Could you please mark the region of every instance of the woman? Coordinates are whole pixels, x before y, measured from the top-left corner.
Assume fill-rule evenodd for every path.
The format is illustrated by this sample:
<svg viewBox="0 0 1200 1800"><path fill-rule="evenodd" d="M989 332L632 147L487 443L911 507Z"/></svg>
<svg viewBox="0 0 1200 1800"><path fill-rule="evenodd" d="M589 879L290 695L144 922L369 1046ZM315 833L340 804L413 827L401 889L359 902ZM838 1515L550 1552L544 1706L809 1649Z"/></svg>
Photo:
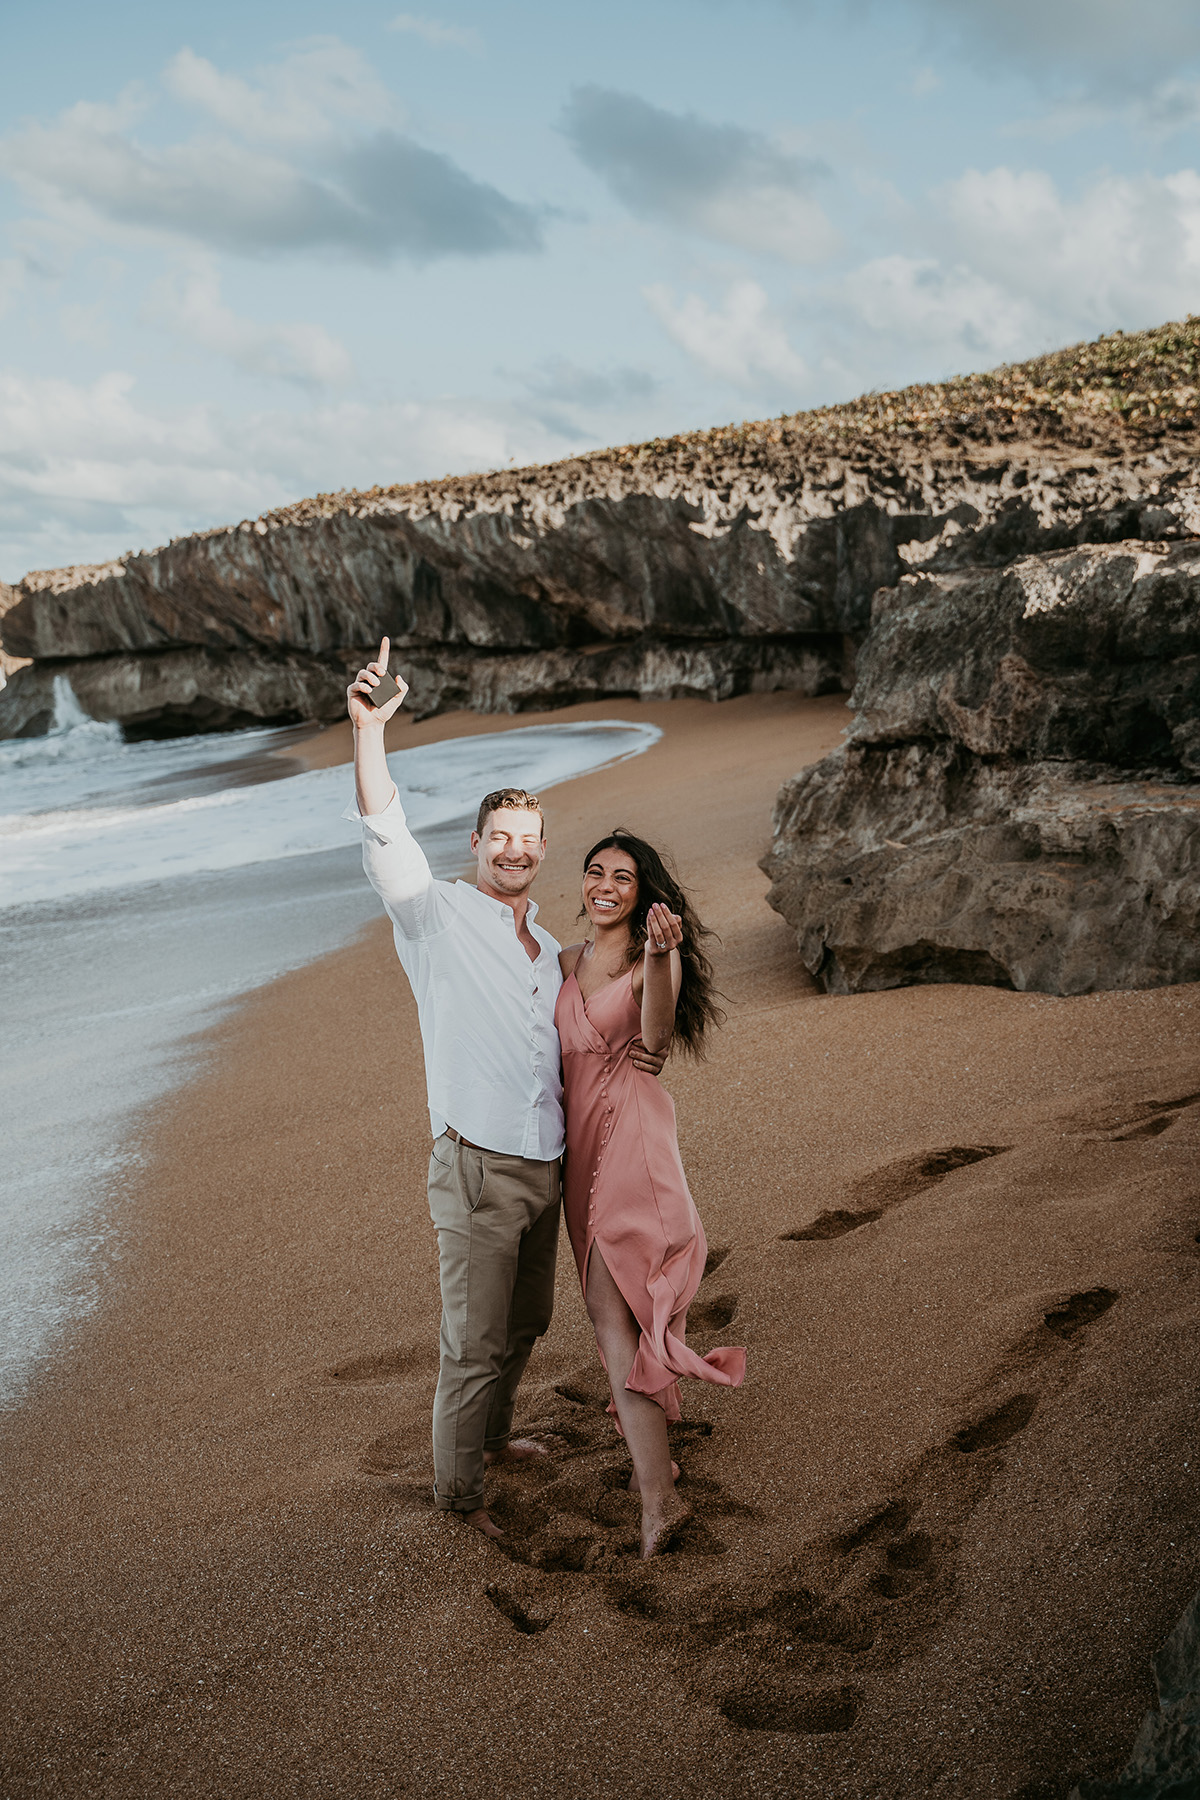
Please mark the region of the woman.
<svg viewBox="0 0 1200 1800"><path fill-rule="evenodd" d="M560 952L564 981L556 1013L563 1058L566 1125L565 1214L584 1295L612 1392L614 1412L630 1451L642 1507L641 1552L644 1559L664 1549L691 1512L673 1489L679 1471L669 1458L667 1420L679 1418L679 1375L737 1386L744 1377L745 1350L720 1347L701 1359L685 1345L686 1313L705 1271L706 1239L679 1158L673 1101L656 1079L637 1070L625 1052L638 1035L653 1053L664 1049L674 1036L693 1056L701 1053L706 1029L721 1019L713 996L710 965L699 944L707 933L653 846L619 828L591 850L583 864L582 913L592 926L591 940Z"/></svg>

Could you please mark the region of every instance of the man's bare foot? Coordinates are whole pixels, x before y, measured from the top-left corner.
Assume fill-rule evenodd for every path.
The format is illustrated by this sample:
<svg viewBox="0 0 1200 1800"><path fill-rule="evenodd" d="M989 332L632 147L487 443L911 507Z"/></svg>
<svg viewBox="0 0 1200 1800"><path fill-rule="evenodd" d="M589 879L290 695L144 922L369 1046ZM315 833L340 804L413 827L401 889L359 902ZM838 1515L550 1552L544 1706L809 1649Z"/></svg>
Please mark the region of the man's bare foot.
<svg viewBox="0 0 1200 1800"><path fill-rule="evenodd" d="M464 1523L479 1531L488 1537L495 1539L501 1538L504 1534L500 1527L493 1521L486 1509L482 1507L471 1512L459 1514Z"/></svg>
<svg viewBox="0 0 1200 1800"><path fill-rule="evenodd" d="M640 1493L640 1483L635 1469L628 1483L629 1492ZM671 1461L672 1481L677 1483L680 1478L680 1466L675 1462Z"/></svg>
<svg viewBox="0 0 1200 1800"><path fill-rule="evenodd" d="M650 1513L644 1510L641 1525L641 1559L646 1560L667 1550L681 1529L692 1518L693 1508L677 1495L671 1495L660 1512Z"/></svg>
<svg viewBox="0 0 1200 1800"><path fill-rule="evenodd" d="M504 1448L498 1451L484 1451L485 1466L491 1466L500 1463L527 1461L559 1454L567 1448L565 1440L551 1434L540 1438L522 1438L510 1440Z"/></svg>

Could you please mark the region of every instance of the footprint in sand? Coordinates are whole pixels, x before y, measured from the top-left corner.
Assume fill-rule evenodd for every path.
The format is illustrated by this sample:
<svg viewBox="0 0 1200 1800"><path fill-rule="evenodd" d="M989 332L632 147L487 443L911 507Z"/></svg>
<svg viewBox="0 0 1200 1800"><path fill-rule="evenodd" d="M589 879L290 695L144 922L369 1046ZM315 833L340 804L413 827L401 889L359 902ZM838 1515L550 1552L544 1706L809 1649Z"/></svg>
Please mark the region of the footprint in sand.
<svg viewBox="0 0 1200 1800"><path fill-rule="evenodd" d="M839 1237L877 1220L883 1216L883 1208L855 1211L844 1209L835 1209L823 1212L808 1226L780 1234L782 1241L821 1241Z"/></svg>
<svg viewBox="0 0 1200 1800"><path fill-rule="evenodd" d="M330 1379L339 1383L354 1384L389 1381L433 1365L437 1353L424 1346L407 1346L359 1355L326 1370Z"/></svg>
<svg viewBox="0 0 1200 1800"><path fill-rule="evenodd" d="M644 1569L631 1572L623 1572L606 1580L605 1592L607 1600L616 1611L636 1620L656 1622L670 1616L670 1607L651 1576Z"/></svg>
<svg viewBox="0 0 1200 1800"><path fill-rule="evenodd" d="M1119 1297L1117 1290L1101 1287L1097 1287L1074 1294L1060 1306L1049 1311L1044 1316L1044 1325L1058 1338L1070 1340L1112 1307Z"/></svg>
<svg viewBox="0 0 1200 1800"><path fill-rule="evenodd" d="M957 1170L1008 1152L1011 1145L955 1145L898 1159L883 1166L855 1184L851 1197L858 1203L852 1207L824 1211L809 1225L781 1234L781 1241L820 1241L839 1237L877 1220L887 1211L936 1185Z"/></svg>
<svg viewBox="0 0 1200 1800"><path fill-rule="evenodd" d="M732 1251L733 1245L717 1245L709 1243L702 1280L714 1273L718 1269Z"/></svg>
<svg viewBox="0 0 1200 1800"><path fill-rule="evenodd" d="M1157 1136L1169 1129L1180 1115L1200 1103L1200 1093L1189 1093L1171 1100L1148 1100L1136 1103L1110 1104L1067 1115L1061 1122L1068 1129L1095 1140L1114 1142L1128 1142Z"/></svg>
<svg viewBox="0 0 1200 1800"><path fill-rule="evenodd" d="M487 1583L484 1592L491 1605L508 1620L518 1632L524 1635L536 1635L546 1630L553 1621L554 1614L541 1606L536 1600L528 1607L507 1589L495 1583Z"/></svg>
<svg viewBox="0 0 1200 1800"><path fill-rule="evenodd" d="M561 1381L554 1384L553 1392L575 1407L606 1410L610 1397L607 1382L598 1367L589 1364L581 1369L573 1372Z"/></svg>
<svg viewBox="0 0 1200 1800"><path fill-rule="evenodd" d="M979 1451L994 1449L1006 1442L1029 1424L1037 1408L1037 1397L1031 1394L1021 1393L1013 1396L1002 1405L978 1420L959 1429L951 1439L955 1449L964 1454L973 1454Z"/></svg>
<svg viewBox="0 0 1200 1800"><path fill-rule="evenodd" d="M537 1428L565 1437L569 1448L562 1457L494 1470L488 1508L506 1534L495 1548L513 1562L550 1573L607 1574L639 1554L640 1505L629 1489L630 1465L627 1451L616 1438L587 1370L586 1387L577 1388L573 1380L557 1384L549 1391L568 1400L572 1413L539 1420ZM682 1478L698 1510L680 1531L667 1554L684 1558L720 1556L726 1549L705 1518L745 1510L718 1483L698 1477L689 1482L686 1472ZM688 1446L702 1441L713 1431L709 1421L680 1421L669 1426L669 1437L675 1458L685 1458Z"/></svg>
<svg viewBox="0 0 1200 1800"><path fill-rule="evenodd" d="M810 1690L777 1681L769 1682L726 1694L719 1703L719 1709L730 1722L744 1729L803 1734L847 1731L854 1725L863 1700L862 1690L849 1686Z"/></svg>
<svg viewBox="0 0 1200 1800"><path fill-rule="evenodd" d="M423 1440L415 1440L410 1430L397 1430L374 1439L361 1453L358 1466L362 1473L393 1478L418 1473L424 1470L429 1456Z"/></svg>
<svg viewBox="0 0 1200 1800"><path fill-rule="evenodd" d="M738 1297L733 1294L723 1294L702 1300L696 1299L688 1310L688 1328L703 1333L723 1331L732 1323L737 1313Z"/></svg>
<svg viewBox="0 0 1200 1800"><path fill-rule="evenodd" d="M543 1629L553 1609L536 1591L538 1579L566 1574L597 1581L611 1608L633 1629L682 1646L696 1696L740 1730L805 1735L851 1730L866 1704L872 1679L927 1649L955 1605L957 1550L967 1523L1003 1467L1005 1447L1036 1418L1040 1394L1030 1381L1022 1340L997 1371L996 1383L1011 1382L1016 1363L1026 1368L1026 1388L999 1394L917 1463L902 1486L830 1536L802 1547L754 1597L738 1564L725 1569L710 1523L694 1519L673 1548L670 1572L637 1561L637 1505L627 1490L628 1461L601 1412L591 1370L579 1372L580 1398L566 1401L582 1432L578 1446L553 1464L516 1470L498 1482L494 1511L509 1536L497 1549L524 1569L532 1594L494 1584L488 1598L521 1633ZM1044 1334L1043 1366L1069 1367L1082 1334L1116 1302L1116 1290L1096 1287L1073 1294L1044 1311L1031 1329ZM708 1520L746 1510L716 1483L697 1473L688 1483ZM702 1419L671 1427L677 1453L703 1445L713 1426ZM551 1390L560 1402L574 1377ZM556 1419L546 1424L561 1431L571 1420ZM713 1296L714 1309L734 1297Z"/></svg>
<svg viewBox="0 0 1200 1800"><path fill-rule="evenodd" d="M835 1546L843 1555L850 1555L867 1544L890 1538L907 1527L913 1512L913 1504L905 1499L892 1499L860 1523L834 1540Z"/></svg>
<svg viewBox="0 0 1200 1800"><path fill-rule="evenodd" d="M1114 1289L1098 1287L1077 1292L1045 1311L1004 1360L994 1378L1000 1394L916 1463L900 1491L889 1495L831 1536L807 1545L781 1570L778 1585L754 1601L710 1587L702 1605L692 1606L686 1622L698 1696L712 1704L734 1725L745 1730L808 1733L850 1729L866 1701L863 1681L920 1653L932 1642L955 1603L957 1550L966 1525L1004 1465L1003 1451L1037 1416L1038 1391L1003 1392L1019 1366L1029 1384L1028 1344L1041 1333L1043 1367L1069 1371L1080 1338L1120 1297ZM637 1610L636 1598L624 1600L627 1610ZM654 1624L654 1610L641 1614Z"/></svg>

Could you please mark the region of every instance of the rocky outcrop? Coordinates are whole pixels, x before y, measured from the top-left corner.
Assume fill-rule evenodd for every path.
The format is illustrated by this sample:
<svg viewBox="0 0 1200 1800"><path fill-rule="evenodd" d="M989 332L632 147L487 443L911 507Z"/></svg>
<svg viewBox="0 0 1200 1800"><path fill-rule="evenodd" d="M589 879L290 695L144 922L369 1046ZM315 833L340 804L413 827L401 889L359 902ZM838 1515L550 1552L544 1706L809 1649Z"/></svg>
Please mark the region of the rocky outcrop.
<svg viewBox="0 0 1200 1800"><path fill-rule="evenodd" d="M37 728L37 670L67 674L83 705L140 733L341 714L346 677L387 632L412 683L417 711L467 704L502 711L616 695L730 694L773 687L816 693L840 686L845 656L866 634L873 592L911 571L1003 566L1022 554L1134 536L1183 537L1200 527L1200 484L1189 425L1134 438L1116 426L1048 430L1022 443L988 425L968 444L955 435L830 436L810 414L796 420L594 455L550 467L323 498L109 565L28 576L2 625L5 652L36 661L0 698L0 736Z"/></svg>
<svg viewBox="0 0 1200 1800"><path fill-rule="evenodd" d="M1194 1800L1200 1792L1200 1594L1192 1602L1153 1661L1159 1706L1147 1713L1126 1767L1115 1781L1085 1781L1073 1790L1068 1800Z"/></svg>
<svg viewBox="0 0 1200 1800"><path fill-rule="evenodd" d="M25 664L26 660L9 654L0 647L0 690L2 690L8 677ZM21 597L17 590L7 584L0 582L0 620Z"/></svg>
<svg viewBox="0 0 1200 1800"><path fill-rule="evenodd" d="M1009 568L911 576L878 594L851 701L855 716L844 747L784 785L775 808L773 846L763 865L774 881L769 900L796 928L803 961L828 990L842 994L926 981L974 981L1061 994L1200 980L1200 544L1133 543L1062 551L1017 560Z"/></svg>
<svg viewBox="0 0 1200 1800"><path fill-rule="evenodd" d="M710 644L638 644L592 649L494 653L419 648L396 656L411 684L409 709L418 717L456 708L507 714L617 696L671 698L697 696L720 700L741 693L787 688L812 695L841 687L841 660L800 643L761 640ZM42 662L25 669L0 695L0 723L6 736L40 735L49 729L55 714L54 681L66 671L81 709L96 720L120 720L129 739L344 716L346 683L371 649L364 647L348 655L319 659L250 651L178 650L151 656L121 655L66 664Z"/></svg>

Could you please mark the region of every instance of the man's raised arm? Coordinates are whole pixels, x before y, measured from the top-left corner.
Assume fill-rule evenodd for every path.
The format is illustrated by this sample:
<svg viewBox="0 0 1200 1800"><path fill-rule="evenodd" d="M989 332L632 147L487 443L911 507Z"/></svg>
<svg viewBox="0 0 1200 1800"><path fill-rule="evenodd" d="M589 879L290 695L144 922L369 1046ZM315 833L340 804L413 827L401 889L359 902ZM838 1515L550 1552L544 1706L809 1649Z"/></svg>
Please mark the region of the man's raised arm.
<svg viewBox="0 0 1200 1800"><path fill-rule="evenodd" d="M384 812L396 791L387 767L384 745L384 726L400 708L408 690L406 682L397 678L398 693L378 709L367 697L386 674L390 647L389 639L385 636L381 641L378 659L366 665L347 689L348 708L354 731L354 761L357 799L360 815L366 817Z"/></svg>
<svg viewBox="0 0 1200 1800"><path fill-rule="evenodd" d="M399 931L409 938L429 936L444 924L437 888L423 852L409 831L396 787L388 770L384 745L384 728L401 706L409 686L397 676L398 693L377 709L366 697L386 675L390 645L386 636L381 642L378 658L360 671L347 690L348 709L354 730L354 757L357 809L363 824L363 867Z"/></svg>

